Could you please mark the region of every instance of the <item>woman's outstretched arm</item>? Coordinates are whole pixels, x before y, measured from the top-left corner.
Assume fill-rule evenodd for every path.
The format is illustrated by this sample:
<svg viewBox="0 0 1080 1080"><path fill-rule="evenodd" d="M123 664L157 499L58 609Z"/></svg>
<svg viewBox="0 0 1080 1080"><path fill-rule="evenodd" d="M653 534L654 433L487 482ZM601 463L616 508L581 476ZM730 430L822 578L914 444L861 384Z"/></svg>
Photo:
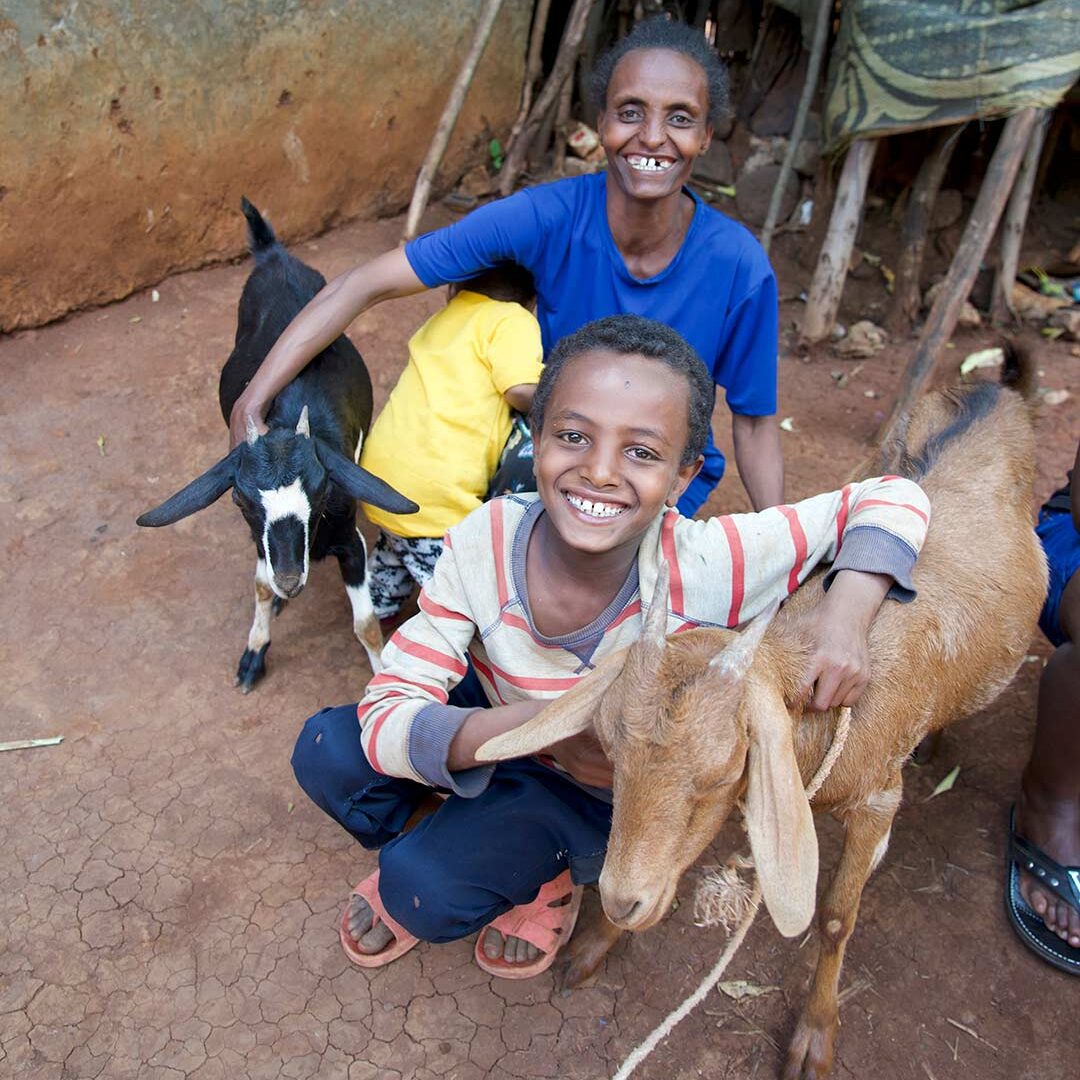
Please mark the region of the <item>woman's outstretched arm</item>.
<svg viewBox="0 0 1080 1080"><path fill-rule="evenodd" d="M340 336L358 315L381 301L423 291L426 287L415 274L402 248L395 248L339 276L327 284L306 306L281 335L242 394L236 400L230 418L230 446L234 447L245 438L248 419L252 420L259 431L265 431L265 415L274 398L316 355Z"/></svg>

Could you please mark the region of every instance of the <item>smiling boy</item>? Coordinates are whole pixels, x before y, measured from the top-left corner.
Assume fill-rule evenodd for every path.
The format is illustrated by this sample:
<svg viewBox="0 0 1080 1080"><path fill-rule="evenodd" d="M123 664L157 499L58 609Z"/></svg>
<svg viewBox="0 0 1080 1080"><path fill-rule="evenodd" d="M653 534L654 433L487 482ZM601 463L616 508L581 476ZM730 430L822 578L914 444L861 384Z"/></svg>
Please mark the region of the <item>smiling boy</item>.
<svg viewBox="0 0 1080 1080"><path fill-rule="evenodd" d="M699 468L713 405L713 380L693 350L674 330L638 316L615 316L589 324L557 345L545 368L532 405L538 493L493 500L451 529L433 577L420 595L420 613L395 634L383 653L384 672L372 679L358 708L327 709L308 720L293 757L298 780L312 798L366 847L382 847L379 871L358 886L342 917L342 943L353 962L378 967L422 940L450 941L487 926L475 954L484 969L515 978L546 969L572 927L580 885L598 879L610 824L611 766L589 733L564 741L541 757L478 767L474 754L487 739L527 721L611 654L637 639L661 561L671 569L668 633L697 626L737 626L789 593L820 563L830 561L829 590L813 616L814 649L803 682L815 708L855 703L868 678L865 634L883 598L911 599L911 570L926 533L930 506L917 484L895 477L870 480L790 506L697 522L683 517L673 507ZM490 707L458 706L451 694L472 663ZM438 810L405 832L406 820L435 786L451 793Z"/></svg>

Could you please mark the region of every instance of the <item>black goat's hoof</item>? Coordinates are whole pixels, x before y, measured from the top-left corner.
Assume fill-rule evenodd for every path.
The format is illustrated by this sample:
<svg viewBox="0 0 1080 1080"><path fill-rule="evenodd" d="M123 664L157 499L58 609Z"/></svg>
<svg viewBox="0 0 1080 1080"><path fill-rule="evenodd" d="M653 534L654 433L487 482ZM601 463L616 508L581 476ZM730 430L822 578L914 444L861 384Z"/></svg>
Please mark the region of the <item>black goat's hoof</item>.
<svg viewBox="0 0 1080 1080"><path fill-rule="evenodd" d="M272 601L271 609L274 616L279 615L285 607L288 601L279 596L275 595Z"/></svg>
<svg viewBox="0 0 1080 1080"><path fill-rule="evenodd" d="M250 649L245 649L238 666L235 684L246 695L266 673L265 656L269 646L269 642L256 652Z"/></svg>

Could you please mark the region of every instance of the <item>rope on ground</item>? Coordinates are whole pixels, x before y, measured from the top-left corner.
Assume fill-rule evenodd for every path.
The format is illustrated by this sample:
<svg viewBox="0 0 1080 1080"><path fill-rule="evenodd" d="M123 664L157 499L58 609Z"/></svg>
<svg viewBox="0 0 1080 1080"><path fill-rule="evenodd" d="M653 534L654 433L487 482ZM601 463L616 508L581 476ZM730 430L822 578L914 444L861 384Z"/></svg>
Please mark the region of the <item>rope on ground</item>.
<svg viewBox="0 0 1080 1080"><path fill-rule="evenodd" d="M664 1019L629 1055L614 1075L613 1080L626 1080L633 1072L690 1012L707 997L719 981L731 960L741 945L756 915L761 897L760 883L756 878L749 899L749 908L725 947L719 959L694 992ZM850 728L850 708L841 708L831 744L825 756L805 790L808 799L812 799L829 775L845 744Z"/></svg>

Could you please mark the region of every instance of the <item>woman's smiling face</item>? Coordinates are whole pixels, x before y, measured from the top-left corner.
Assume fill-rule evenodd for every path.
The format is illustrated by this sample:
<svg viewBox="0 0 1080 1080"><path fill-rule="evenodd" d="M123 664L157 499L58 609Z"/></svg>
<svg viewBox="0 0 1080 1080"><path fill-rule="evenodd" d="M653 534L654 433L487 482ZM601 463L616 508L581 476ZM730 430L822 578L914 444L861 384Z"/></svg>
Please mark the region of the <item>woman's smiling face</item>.
<svg viewBox="0 0 1080 1080"><path fill-rule="evenodd" d="M695 159L711 144L712 128L708 121L708 85L705 72L696 61L676 51L665 49L634 49L617 63L607 88L605 107L599 122L601 140L607 155L610 173L620 190L632 197L651 200L677 193L689 178Z"/></svg>
<svg viewBox="0 0 1080 1080"><path fill-rule="evenodd" d="M700 466L700 458L686 466L681 463L689 435L689 382L658 360L639 355L625 355L597 349L572 358L561 371L546 408L535 451L535 468L539 492L556 533L569 548L592 555L637 543L664 506L674 505Z"/></svg>

